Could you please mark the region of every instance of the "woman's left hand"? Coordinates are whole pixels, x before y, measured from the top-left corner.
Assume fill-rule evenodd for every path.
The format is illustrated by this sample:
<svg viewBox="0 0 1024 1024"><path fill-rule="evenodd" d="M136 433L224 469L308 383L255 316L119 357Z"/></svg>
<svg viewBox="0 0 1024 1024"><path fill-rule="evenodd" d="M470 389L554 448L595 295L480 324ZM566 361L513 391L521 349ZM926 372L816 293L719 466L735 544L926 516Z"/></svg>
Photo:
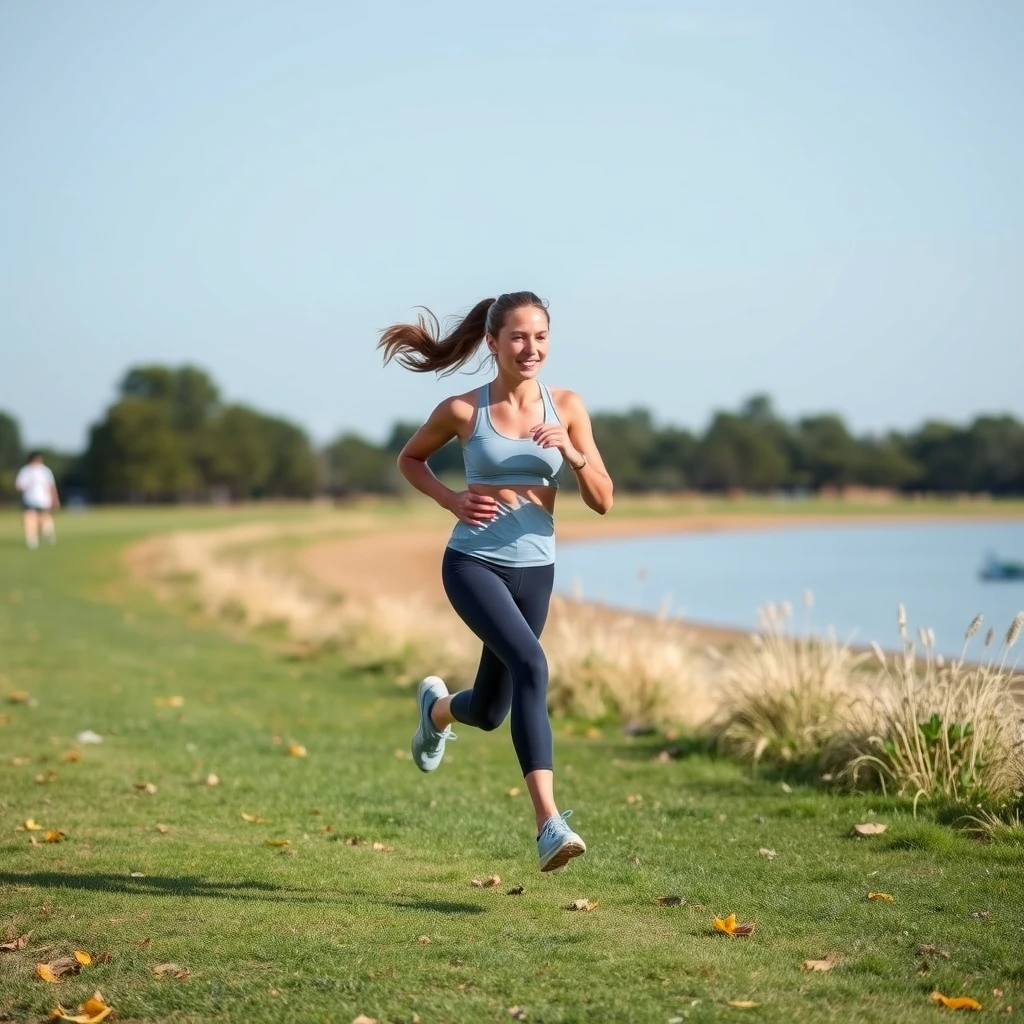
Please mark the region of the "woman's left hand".
<svg viewBox="0 0 1024 1024"><path fill-rule="evenodd" d="M534 442L543 448L557 448L566 460L573 464L580 464L583 460L583 454L578 451L573 444L565 427L557 424L540 424L532 429L532 435Z"/></svg>

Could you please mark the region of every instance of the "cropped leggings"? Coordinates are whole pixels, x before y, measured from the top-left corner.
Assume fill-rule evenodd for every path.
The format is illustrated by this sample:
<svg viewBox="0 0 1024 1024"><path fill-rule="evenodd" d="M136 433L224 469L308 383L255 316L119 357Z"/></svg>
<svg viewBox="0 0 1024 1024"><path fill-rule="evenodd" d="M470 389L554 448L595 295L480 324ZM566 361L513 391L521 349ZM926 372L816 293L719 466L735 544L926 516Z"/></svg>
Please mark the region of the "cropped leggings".
<svg viewBox="0 0 1024 1024"><path fill-rule="evenodd" d="M449 709L455 721L489 731L498 728L511 709L511 732L513 745L524 776L533 770L553 768L552 732L547 710L548 664L538 639L547 617L554 576L554 564L522 567L499 565L447 548L442 563L442 581L452 607L484 644L473 688L455 693Z"/></svg>

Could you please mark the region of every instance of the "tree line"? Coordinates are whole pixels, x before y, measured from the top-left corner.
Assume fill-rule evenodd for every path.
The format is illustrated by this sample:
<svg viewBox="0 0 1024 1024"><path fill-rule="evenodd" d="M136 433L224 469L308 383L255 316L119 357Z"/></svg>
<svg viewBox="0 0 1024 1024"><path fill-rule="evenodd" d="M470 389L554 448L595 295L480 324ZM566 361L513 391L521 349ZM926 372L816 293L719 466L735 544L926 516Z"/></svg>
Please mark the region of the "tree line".
<svg viewBox="0 0 1024 1024"><path fill-rule="evenodd" d="M382 445L348 431L318 450L301 426L244 405L224 401L216 383L201 368L151 365L130 368L120 383L116 400L90 429L87 447L82 453L43 452L62 490L92 502L240 501L267 498L309 499L316 495L399 494L407 487L397 471L395 457L419 424L397 421ZM898 492L1024 494L1024 425L1011 415L983 415L964 426L933 419L911 431L855 436L837 414L814 414L789 421L777 415L768 396L756 395L734 412L717 411L702 433L659 423L642 407L622 413L593 414L594 435L619 491L631 492L698 490L710 492L813 492L854 487L882 488ZM13 476L26 455L16 420L0 410L0 498L13 499ZM452 441L430 460L435 473L456 477L463 470L458 443Z"/></svg>

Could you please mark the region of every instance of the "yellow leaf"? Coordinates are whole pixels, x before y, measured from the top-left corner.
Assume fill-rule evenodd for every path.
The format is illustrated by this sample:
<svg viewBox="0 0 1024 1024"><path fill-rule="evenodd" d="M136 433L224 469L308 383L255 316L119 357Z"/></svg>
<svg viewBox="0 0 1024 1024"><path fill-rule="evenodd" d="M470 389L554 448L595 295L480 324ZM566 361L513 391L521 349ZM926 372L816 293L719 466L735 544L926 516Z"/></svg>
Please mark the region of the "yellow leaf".
<svg viewBox="0 0 1024 1024"><path fill-rule="evenodd" d="M267 839L264 844L273 847L282 847L290 845L290 840L284 839Z"/></svg>
<svg viewBox="0 0 1024 1024"><path fill-rule="evenodd" d="M38 824L34 819L31 818L26 820L20 828L23 831L40 831L44 829L44 826Z"/></svg>
<svg viewBox="0 0 1024 1024"><path fill-rule="evenodd" d="M485 879L473 879L471 884L475 887L486 888L495 887L501 884L501 880L499 876L493 875Z"/></svg>
<svg viewBox="0 0 1024 1024"><path fill-rule="evenodd" d="M19 704L28 703L30 699L29 693L22 691L13 691L9 693L7 698L10 703L15 704Z"/></svg>
<svg viewBox="0 0 1024 1024"><path fill-rule="evenodd" d="M150 782L137 782L133 784L135 789L146 792L148 794L152 795L156 793L157 789L156 785Z"/></svg>
<svg viewBox="0 0 1024 1024"><path fill-rule="evenodd" d="M388 846L380 842L375 841L372 845L372 850L378 852L393 852L393 847Z"/></svg>
<svg viewBox="0 0 1024 1024"><path fill-rule="evenodd" d="M260 824L269 823L269 819L242 812L240 817L247 822L251 823Z"/></svg>
<svg viewBox="0 0 1024 1024"><path fill-rule="evenodd" d="M35 776L35 782L39 784L45 784L54 782L57 778L57 773L51 770L45 773L40 773Z"/></svg>
<svg viewBox="0 0 1024 1024"><path fill-rule="evenodd" d="M185 702L183 697L179 696L171 696L167 697L159 697L154 700L157 707L174 708L182 708Z"/></svg>
<svg viewBox="0 0 1024 1024"><path fill-rule="evenodd" d="M158 832L162 834L167 834L171 831L168 825L162 824L157 824L155 827Z"/></svg>
<svg viewBox="0 0 1024 1024"><path fill-rule="evenodd" d="M890 902L894 901L894 897L890 894L881 892L869 892L867 895L867 899L871 901L885 901Z"/></svg>
<svg viewBox="0 0 1024 1024"><path fill-rule="evenodd" d="M77 762L80 760L81 756L80 752L76 749L71 749L62 754L61 760L67 762Z"/></svg>
<svg viewBox="0 0 1024 1024"><path fill-rule="evenodd" d="M757 1007L759 1004L755 1002L747 1000L732 1000L727 1002L727 1005L738 1008L744 1008L744 1009Z"/></svg>
<svg viewBox="0 0 1024 1024"><path fill-rule="evenodd" d="M933 991L930 997L931 999L947 1008L954 1010L967 1010L978 1011L982 1010L982 1005L974 999L966 996L956 997L948 997L937 991Z"/></svg>
<svg viewBox="0 0 1024 1024"><path fill-rule="evenodd" d="M11 757L11 765L17 767L26 766L31 763L31 758L19 756Z"/></svg>
<svg viewBox="0 0 1024 1024"><path fill-rule="evenodd" d="M204 784L209 787L214 787L220 785L220 779L215 773L209 773L204 781Z"/></svg>
<svg viewBox="0 0 1024 1024"><path fill-rule="evenodd" d="M712 922L714 929L731 937L745 937L751 935L755 926L753 922L747 923L737 923L736 916L733 912L726 919L714 918Z"/></svg>
<svg viewBox="0 0 1024 1024"><path fill-rule="evenodd" d="M591 901L587 899L578 899L568 905L566 909L573 911L591 911L595 909L599 906L599 901Z"/></svg>
<svg viewBox="0 0 1024 1024"><path fill-rule="evenodd" d="M511 798L518 797L521 793L521 789L518 787L512 787L507 791L507 795Z"/></svg>
<svg viewBox="0 0 1024 1024"><path fill-rule="evenodd" d="M295 743L290 743L286 749L286 755L292 757L307 757L307 750L303 745Z"/></svg>
<svg viewBox="0 0 1024 1024"><path fill-rule="evenodd" d="M59 980L57 976L48 964L37 964L36 971L37 976L46 982L55 983Z"/></svg>
<svg viewBox="0 0 1024 1024"><path fill-rule="evenodd" d="M92 958L90 954L81 950L75 950L73 954L74 958L80 965L87 966L92 964Z"/></svg>
<svg viewBox="0 0 1024 1024"><path fill-rule="evenodd" d="M773 859L778 855L774 849L766 848L759 848L759 855L769 860Z"/></svg>
<svg viewBox="0 0 1024 1024"><path fill-rule="evenodd" d="M58 830L53 829L46 831L43 837L43 841L49 843L54 843L62 841L66 836L65 832Z"/></svg>

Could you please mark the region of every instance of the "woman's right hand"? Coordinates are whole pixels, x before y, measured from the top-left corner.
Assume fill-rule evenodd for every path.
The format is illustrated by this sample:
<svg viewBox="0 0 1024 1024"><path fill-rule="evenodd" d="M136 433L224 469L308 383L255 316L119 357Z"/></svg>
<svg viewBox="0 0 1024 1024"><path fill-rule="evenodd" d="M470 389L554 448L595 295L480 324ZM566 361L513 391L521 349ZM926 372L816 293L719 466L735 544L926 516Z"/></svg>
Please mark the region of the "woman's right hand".
<svg viewBox="0 0 1024 1024"><path fill-rule="evenodd" d="M498 511L498 501L493 497L466 490L454 494L447 504L448 509L462 522L471 526L479 526L484 525L494 519Z"/></svg>

